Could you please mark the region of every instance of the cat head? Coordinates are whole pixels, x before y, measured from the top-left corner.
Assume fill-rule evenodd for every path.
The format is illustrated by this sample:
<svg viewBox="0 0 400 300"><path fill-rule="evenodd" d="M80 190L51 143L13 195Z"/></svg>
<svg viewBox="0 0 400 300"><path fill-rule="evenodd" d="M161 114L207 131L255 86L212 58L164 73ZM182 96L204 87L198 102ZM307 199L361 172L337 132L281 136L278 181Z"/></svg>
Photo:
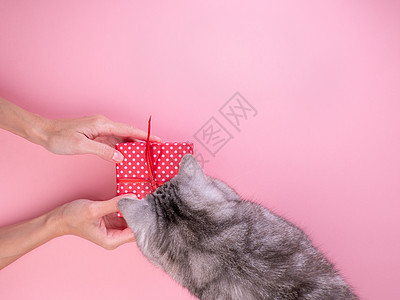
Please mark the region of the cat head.
<svg viewBox="0 0 400 300"><path fill-rule="evenodd" d="M177 195L190 209L201 211L212 211L218 207L223 206L231 200L239 200L239 197L235 191L223 182L211 177L207 176L199 164L193 156L187 153L182 159L180 166L178 175L171 180L171 184L176 188Z"/></svg>
<svg viewBox="0 0 400 300"><path fill-rule="evenodd" d="M178 174L168 182L156 189L155 193L147 195L144 200L125 198L121 199L118 204L120 210L128 225L134 233L139 247L145 255L158 265L160 256L168 249L174 248L184 245L201 243L201 239L212 234L220 224L230 219L233 213L233 208L240 199L236 192L224 183L206 175L196 160L192 155L188 154L182 158Z"/></svg>

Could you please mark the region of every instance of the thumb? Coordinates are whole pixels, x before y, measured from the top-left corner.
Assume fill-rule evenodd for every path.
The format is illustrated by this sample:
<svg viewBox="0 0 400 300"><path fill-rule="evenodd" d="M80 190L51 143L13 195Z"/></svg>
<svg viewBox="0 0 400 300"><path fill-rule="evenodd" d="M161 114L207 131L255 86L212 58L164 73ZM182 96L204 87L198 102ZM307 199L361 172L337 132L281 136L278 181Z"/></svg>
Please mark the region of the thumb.
<svg viewBox="0 0 400 300"><path fill-rule="evenodd" d="M81 150L82 153L94 154L108 161L114 162L115 163L119 163L123 161L124 157L120 152L109 146L105 144L96 141L90 140L86 140L86 141Z"/></svg>
<svg viewBox="0 0 400 300"><path fill-rule="evenodd" d="M109 200L101 201L95 201L91 204L94 206L95 216L96 218L100 218L106 215L117 212L118 210L118 202L121 197L116 197Z"/></svg>

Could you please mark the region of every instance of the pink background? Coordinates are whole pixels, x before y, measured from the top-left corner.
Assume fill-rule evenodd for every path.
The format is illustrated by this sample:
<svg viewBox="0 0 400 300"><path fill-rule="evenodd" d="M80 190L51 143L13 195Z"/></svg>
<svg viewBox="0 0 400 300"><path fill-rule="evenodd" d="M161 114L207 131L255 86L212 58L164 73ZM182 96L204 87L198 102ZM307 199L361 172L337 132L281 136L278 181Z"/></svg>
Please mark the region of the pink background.
<svg viewBox="0 0 400 300"><path fill-rule="evenodd" d="M319 247L337 266L362 299L400 299L400 224L398 215L400 210L400 103L400 7L397 1L269 1L86 1L36 1L2 0L0 4L0 95L31 111L53 118L103 114L114 120L133 124L144 129L149 115L153 115L153 133L168 141L192 141L210 162L205 165L206 172L228 182L243 196L263 204L302 227ZM68 236L56 239L30 253L0 272L0 299L192 299L188 292L147 261L132 243L109 252L78 237ZM77 198L108 199L115 195L115 166L93 156L57 156L8 132L0 131L0 181L1 195L0 226L38 215L58 205ZM193 134L213 115L235 136L214 158L193 139ZM244 121L238 133L217 111L237 90L258 110L258 116Z"/></svg>

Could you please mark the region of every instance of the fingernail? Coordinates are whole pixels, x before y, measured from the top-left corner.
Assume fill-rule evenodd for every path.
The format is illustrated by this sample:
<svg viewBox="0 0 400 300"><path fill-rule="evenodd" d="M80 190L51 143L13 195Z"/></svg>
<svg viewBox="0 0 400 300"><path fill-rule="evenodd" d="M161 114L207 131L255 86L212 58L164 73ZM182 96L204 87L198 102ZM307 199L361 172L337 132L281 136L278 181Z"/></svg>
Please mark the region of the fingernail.
<svg viewBox="0 0 400 300"><path fill-rule="evenodd" d="M157 142L161 142L162 141L161 138L153 135L151 135L152 137L153 138L157 140L159 141Z"/></svg>
<svg viewBox="0 0 400 300"><path fill-rule="evenodd" d="M116 151L115 151L113 155L112 160L117 163L122 162L124 158L124 157L120 152Z"/></svg>

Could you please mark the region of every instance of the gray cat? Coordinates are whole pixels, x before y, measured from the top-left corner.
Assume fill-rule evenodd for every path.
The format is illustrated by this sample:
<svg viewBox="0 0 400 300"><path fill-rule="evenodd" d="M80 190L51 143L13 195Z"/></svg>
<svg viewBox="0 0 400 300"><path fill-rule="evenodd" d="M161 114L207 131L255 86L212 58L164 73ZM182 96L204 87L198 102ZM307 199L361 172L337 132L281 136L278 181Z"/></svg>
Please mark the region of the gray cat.
<svg viewBox="0 0 400 300"><path fill-rule="evenodd" d="M124 198L119 201L119 209L135 235L138 247L149 260L161 267L177 281L200 299L242 299L246 300L257 299L358 299L326 258L312 246L311 242L300 229L261 206L241 199L234 190L219 180L207 176L192 155L185 155L181 161L179 174L142 200Z"/></svg>

